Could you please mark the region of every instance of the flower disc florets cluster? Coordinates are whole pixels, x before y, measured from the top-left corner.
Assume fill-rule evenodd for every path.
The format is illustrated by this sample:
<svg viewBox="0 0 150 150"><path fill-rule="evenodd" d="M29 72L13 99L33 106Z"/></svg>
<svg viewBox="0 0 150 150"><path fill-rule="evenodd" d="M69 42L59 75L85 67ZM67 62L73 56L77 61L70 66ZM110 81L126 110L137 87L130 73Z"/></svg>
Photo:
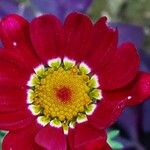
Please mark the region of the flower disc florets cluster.
<svg viewBox="0 0 150 150"><path fill-rule="evenodd" d="M76 64L75 61L64 58L62 61L59 57L55 59L49 60L47 66L41 65L36 68L34 74L32 74L28 83L29 88L28 93L28 98L29 108L34 115L38 115L38 122L44 126L50 123L52 126L61 127L67 132L68 128L71 127L73 128L76 122L80 123L87 120L87 115L91 115L96 107L97 100L99 100L103 97L100 89L98 89L99 85L98 80L96 75L92 75L89 67L85 63Z"/></svg>

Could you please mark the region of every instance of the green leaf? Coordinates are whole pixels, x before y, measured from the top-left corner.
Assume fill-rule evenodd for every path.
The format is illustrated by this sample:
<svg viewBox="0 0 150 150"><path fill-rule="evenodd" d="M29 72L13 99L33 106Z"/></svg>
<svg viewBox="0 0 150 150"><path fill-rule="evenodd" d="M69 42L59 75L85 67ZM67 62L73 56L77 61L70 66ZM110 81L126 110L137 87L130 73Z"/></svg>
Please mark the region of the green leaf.
<svg viewBox="0 0 150 150"><path fill-rule="evenodd" d="M107 141L109 145L110 145L113 150L120 150L124 148L122 147L124 147L122 143L121 143L115 139L119 134L119 130L110 130L112 131L108 131L107 136L108 134Z"/></svg>

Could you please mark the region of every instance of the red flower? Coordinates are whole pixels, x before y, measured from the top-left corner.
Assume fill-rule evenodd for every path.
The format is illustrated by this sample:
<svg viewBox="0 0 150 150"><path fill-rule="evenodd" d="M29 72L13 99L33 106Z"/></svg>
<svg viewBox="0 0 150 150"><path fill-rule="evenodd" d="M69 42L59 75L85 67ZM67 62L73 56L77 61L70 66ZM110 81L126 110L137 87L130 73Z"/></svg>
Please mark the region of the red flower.
<svg viewBox="0 0 150 150"><path fill-rule="evenodd" d="M11 149L18 150L44 149L53 150L64 150L68 149L87 150L111 149L106 142L106 135L105 131L118 117L126 105L135 105L145 100L150 94L150 74L138 71L140 62L136 49L132 43L126 43L117 48L118 31L110 28L106 24L106 17L103 17L93 25L90 19L85 15L77 13L73 13L68 16L63 24L54 15L44 15L35 19L30 23L18 15L9 15L1 20L0 29L0 37L4 45L0 50L0 129L9 131L3 142L3 150Z"/></svg>

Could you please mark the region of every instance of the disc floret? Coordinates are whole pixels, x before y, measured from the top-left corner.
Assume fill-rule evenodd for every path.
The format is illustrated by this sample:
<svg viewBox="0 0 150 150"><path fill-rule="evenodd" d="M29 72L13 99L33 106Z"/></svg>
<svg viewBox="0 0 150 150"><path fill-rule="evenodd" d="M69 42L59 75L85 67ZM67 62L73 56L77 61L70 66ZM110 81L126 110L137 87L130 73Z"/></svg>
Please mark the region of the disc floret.
<svg viewBox="0 0 150 150"><path fill-rule="evenodd" d="M65 57L62 61L59 57L48 61L48 65L41 65L35 68L35 73L31 75L29 82L26 84L29 86L28 93L27 101L29 105L29 108L34 115L38 116L38 122L44 126L48 124L48 123L53 126L58 127L63 127L65 135L67 132L69 127L73 128L76 123L81 123L87 120L87 115L92 115L96 107L97 101L101 99L102 95L101 91L99 87L98 79L96 75L92 75L89 67L84 63L77 64L76 62Z"/></svg>

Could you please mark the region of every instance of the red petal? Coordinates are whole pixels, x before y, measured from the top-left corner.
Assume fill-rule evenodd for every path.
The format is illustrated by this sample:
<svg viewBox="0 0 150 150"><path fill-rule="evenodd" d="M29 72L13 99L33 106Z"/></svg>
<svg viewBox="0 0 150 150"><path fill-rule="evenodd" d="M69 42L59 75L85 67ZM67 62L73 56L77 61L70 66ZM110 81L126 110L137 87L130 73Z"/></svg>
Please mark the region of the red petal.
<svg viewBox="0 0 150 150"><path fill-rule="evenodd" d="M101 150L111 150L113 149L109 146L110 145L106 143L102 146Z"/></svg>
<svg viewBox="0 0 150 150"><path fill-rule="evenodd" d="M8 77L15 79L13 80L17 79L16 80L18 79L24 81L24 78L26 74L26 72L23 72L21 68L21 66L16 66L12 64L8 63L10 62L5 62L1 60L0 61L0 76L6 77L10 76Z"/></svg>
<svg viewBox="0 0 150 150"><path fill-rule="evenodd" d="M102 17L95 25L94 27L93 36L92 40L89 42L93 43L91 45L90 51L91 51L89 58L89 63L90 63L92 68L96 70L100 70L102 71L105 66L110 62L116 52L116 50L118 39L118 31L111 28L107 26L106 22L107 18L106 17Z"/></svg>
<svg viewBox="0 0 150 150"><path fill-rule="evenodd" d="M18 80L18 78L16 78L12 75L13 76L9 75L5 76L3 72L3 76L0 71L0 86L3 87L7 87L8 88L9 87L14 88L18 87L23 88L26 86L26 82L24 81Z"/></svg>
<svg viewBox="0 0 150 150"><path fill-rule="evenodd" d="M97 139L96 139L92 141L91 141L83 146L82 146L76 149L79 150L112 150L108 144L107 145L106 141L102 140L104 139L99 138Z"/></svg>
<svg viewBox="0 0 150 150"><path fill-rule="evenodd" d="M147 99L149 96L150 98L150 73L141 72L137 75L137 79L136 77L135 81L132 82L131 85L128 85L130 86L125 88L129 90L130 91L126 94L129 94L127 95L132 97L131 98L130 100L129 98L128 105L135 105L140 103Z"/></svg>
<svg viewBox="0 0 150 150"><path fill-rule="evenodd" d="M69 131L69 133L67 137L68 149L70 150L74 150L75 148L75 139L74 141L75 135L75 130L70 128Z"/></svg>
<svg viewBox="0 0 150 150"><path fill-rule="evenodd" d="M110 126L119 116L123 109L126 105L134 105L139 104L139 103L144 101L146 98L150 97L150 75L149 73L139 72L136 78L127 86L121 89L108 92L103 92L103 96L104 98L100 103L95 111L92 116L89 117L90 123L96 127L101 129L102 128L106 128Z"/></svg>
<svg viewBox="0 0 150 150"><path fill-rule="evenodd" d="M124 109L126 105L128 100L127 97L122 98L118 96L119 93L108 92L104 93L103 91L103 98L92 115L92 116L89 117L90 124L91 124L95 127L99 129L105 129L107 128L115 122L120 115L123 110Z"/></svg>
<svg viewBox="0 0 150 150"><path fill-rule="evenodd" d="M26 101L27 97L26 92L24 89L14 88L10 88L0 87L0 112L7 112L20 110L26 107Z"/></svg>
<svg viewBox="0 0 150 150"><path fill-rule="evenodd" d="M33 67L32 69L28 66L27 65L26 61L24 61L21 57L23 56L21 56L14 51L15 50L3 48L1 49L0 50L0 60L6 62L7 62L16 66L20 66L20 67L24 72L28 72L31 73L31 69L33 73Z"/></svg>
<svg viewBox="0 0 150 150"><path fill-rule="evenodd" d="M27 126L27 127L20 130L14 131L9 132L5 137L3 141L2 146L3 150L11 150L9 149L18 150L43 150L43 148L42 148L36 144L34 139L35 137L35 136L40 129L40 127L34 123L35 124L31 124Z"/></svg>
<svg viewBox="0 0 150 150"><path fill-rule="evenodd" d="M35 48L37 53L42 59L46 63L48 59L49 59L60 56L59 55L59 51L61 50L60 42L61 44L61 37L62 27L61 23L55 16L51 15L43 15L33 20L31 23L30 29L31 37L32 42Z"/></svg>
<svg viewBox="0 0 150 150"><path fill-rule="evenodd" d="M135 80L133 80L130 84L123 88L116 91L112 91L117 94L116 95L122 99L123 98L127 97L129 99L128 101L128 105L135 105L140 103L147 99L149 96L150 98L150 73L140 72L139 72L136 77Z"/></svg>
<svg viewBox="0 0 150 150"><path fill-rule="evenodd" d="M16 66L5 63L1 63L0 61L0 85L2 87L21 87L19 88L23 87L22 88L26 86L27 81L29 77L28 78L25 74L24 75L22 70L22 72L18 71L22 68L18 69ZM14 82L15 80L16 82L16 83Z"/></svg>
<svg viewBox="0 0 150 150"><path fill-rule="evenodd" d="M94 128L87 122L79 124L77 124L75 128L75 129L70 132L69 133L69 140L70 146L73 150L74 148L78 150L78 149L80 150L81 149L90 150L86 148L89 148L87 147L92 148L99 147L103 145L106 140L106 133L103 131L98 130Z"/></svg>
<svg viewBox="0 0 150 150"><path fill-rule="evenodd" d="M72 14L68 15L65 21L64 26L66 40L64 52L65 50L66 54L66 55L70 57L76 59L74 60L79 60L83 61L87 56L88 55L88 51L89 45L91 41L91 36L93 27L92 23L89 18L85 15L78 13L70 13Z"/></svg>
<svg viewBox="0 0 150 150"><path fill-rule="evenodd" d="M4 50L0 52L0 77L7 77L5 78L9 77L9 78L17 81L21 81L24 82L25 78L29 78L30 73L29 72L28 70L27 72L27 68L23 68L23 64L15 59L11 57L8 56L10 55L5 55L6 53L5 54L5 49L2 49Z"/></svg>
<svg viewBox="0 0 150 150"><path fill-rule="evenodd" d="M0 112L7 112L20 110L25 107L26 107L27 94L27 90L25 85L23 85L27 83L25 82L20 80L21 74L19 77L19 72L16 78L16 75L14 78L14 74L12 74L11 70L12 68L7 67L7 70L11 69L10 70L10 74L6 74L9 72L3 72L3 69L2 72L0 70Z"/></svg>
<svg viewBox="0 0 150 150"><path fill-rule="evenodd" d="M0 25L1 29L1 36L4 46L8 48L12 48L14 47L13 42L16 42L19 47L22 43L24 46L25 42L28 42L28 27L29 23L24 19L21 17L17 15L13 14L14 15L9 15L2 19L1 22L1 27Z"/></svg>
<svg viewBox="0 0 150 150"><path fill-rule="evenodd" d="M36 136L35 140L37 144L38 144L44 148L48 150L65 150L67 149L66 138L63 132L62 128L58 128L52 127L49 125L48 125L42 129Z"/></svg>
<svg viewBox="0 0 150 150"><path fill-rule="evenodd" d="M32 122L34 118L28 110L23 109L23 110L15 112L11 113L13 112L7 113L1 113L0 116L0 129L3 130L12 130L10 131L18 129L23 128L29 124L31 123L31 120Z"/></svg>
<svg viewBox="0 0 150 150"><path fill-rule="evenodd" d="M11 49L12 52L13 50L14 55L16 55L20 57L20 60L23 60L27 67L28 64L28 68L31 67L31 69L39 64L38 58L37 58L35 53L32 47L29 34L29 24L25 19L20 16L13 14L14 15L9 15L4 18L1 20L0 29L1 38L4 45L4 47Z"/></svg>
<svg viewBox="0 0 150 150"><path fill-rule="evenodd" d="M110 90L115 89L122 87L126 85L134 79L136 75L139 68L139 62L140 64L139 56L138 56L136 48L130 43L124 43L126 44L122 44L120 48L117 51L113 59L104 69L99 72L101 88L106 90ZM132 63L129 61L132 60Z"/></svg>

